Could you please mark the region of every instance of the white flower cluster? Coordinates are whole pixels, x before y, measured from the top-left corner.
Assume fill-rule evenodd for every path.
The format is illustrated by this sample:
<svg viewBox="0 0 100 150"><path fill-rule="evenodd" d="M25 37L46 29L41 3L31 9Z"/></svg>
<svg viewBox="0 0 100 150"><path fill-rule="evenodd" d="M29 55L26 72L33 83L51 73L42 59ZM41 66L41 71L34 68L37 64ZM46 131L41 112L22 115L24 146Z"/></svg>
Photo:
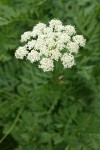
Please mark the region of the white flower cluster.
<svg viewBox="0 0 100 150"><path fill-rule="evenodd" d="M34 27L32 31L25 32L21 37L21 41L24 45L25 46L21 46L16 50L15 54L16 58L21 59L22 59L25 57L32 63L38 61L39 61L39 68L43 69L44 73L46 71L53 71L54 67L54 61L56 61L60 60L65 68L70 68L74 65L75 65L74 55L75 53L77 54L79 50L80 47L84 47L86 42L86 41L83 36L84 35L76 35L76 31L74 26L70 25L63 26L61 21L57 19L53 19L49 22L49 26L43 23L39 23Z"/></svg>

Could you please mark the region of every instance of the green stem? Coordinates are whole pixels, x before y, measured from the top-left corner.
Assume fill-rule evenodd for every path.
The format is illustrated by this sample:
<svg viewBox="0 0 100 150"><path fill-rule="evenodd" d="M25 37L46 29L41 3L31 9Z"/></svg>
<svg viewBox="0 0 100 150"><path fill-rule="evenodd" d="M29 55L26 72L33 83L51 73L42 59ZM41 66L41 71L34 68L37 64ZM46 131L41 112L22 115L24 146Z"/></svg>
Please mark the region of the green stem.
<svg viewBox="0 0 100 150"><path fill-rule="evenodd" d="M11 132L14 128L19 119L20 116L23 110L23 106L18 113L15 120L14 121L12 125L4 136L1 138L0 143L2 143L9 134L10 132L11 134Z"/></svg>

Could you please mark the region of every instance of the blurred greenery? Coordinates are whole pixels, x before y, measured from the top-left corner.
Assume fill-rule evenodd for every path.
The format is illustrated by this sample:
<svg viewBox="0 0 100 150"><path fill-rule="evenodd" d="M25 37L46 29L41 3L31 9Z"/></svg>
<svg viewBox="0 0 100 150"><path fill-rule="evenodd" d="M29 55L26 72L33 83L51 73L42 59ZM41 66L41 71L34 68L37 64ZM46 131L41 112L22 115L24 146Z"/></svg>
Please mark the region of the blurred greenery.
<svg viewBox="0 0 100 150"><path fill-rule="evenodd" d="M0 150L100 150L100 0L0 0ZM63 74L59 73L55 78L52 73L45 73L37 68L36 64L32 64L28 61L16 60L14 56L15 51L19 44L21 34L27 30L31 30L36 23L41 22L46 23L53 18L58 18L65 24L70 24L75 25L78 30L79 34L83 34L87 40L86 47L81 49L76 59L76 65L71 69L66 69Z"/></svg>

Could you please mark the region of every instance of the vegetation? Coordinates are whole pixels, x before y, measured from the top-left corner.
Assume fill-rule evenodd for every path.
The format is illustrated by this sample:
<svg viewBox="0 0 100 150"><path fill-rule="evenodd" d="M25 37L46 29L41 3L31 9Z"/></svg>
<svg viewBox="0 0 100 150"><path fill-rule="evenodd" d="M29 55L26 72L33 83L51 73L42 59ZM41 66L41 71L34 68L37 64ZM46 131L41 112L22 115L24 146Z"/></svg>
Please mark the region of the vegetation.
<svg viewBox="0 0 100 150"><path fill-rule="evenodd" d="M100 0L29 0L0 0L0 150L100 150L100 86ZM16 60L14 55L15 51L19 44L21 34L26 31L31 30L34 25L39 22L46 23L53 18L58 18L65 24L70 24L75 25L81 35L82 34L87 40L86 47L81 49L76 59L76 65L71 69L65 69L62 74L59 69L59 65L55 72L51 72L45 73L38 68L36 64L32 64L28 61Z"/></svg>

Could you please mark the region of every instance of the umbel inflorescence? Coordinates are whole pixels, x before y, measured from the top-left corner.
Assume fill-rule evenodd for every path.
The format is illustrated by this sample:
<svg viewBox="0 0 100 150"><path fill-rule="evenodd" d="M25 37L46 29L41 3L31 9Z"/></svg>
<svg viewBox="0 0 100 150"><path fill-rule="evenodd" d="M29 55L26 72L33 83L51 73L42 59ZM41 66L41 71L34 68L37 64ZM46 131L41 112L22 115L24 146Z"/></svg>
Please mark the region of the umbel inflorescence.
<svg viewBox="0 0 100 150"><path fill-rule="evenodd" d="M83 36L84 35L77 35L76 32L75 27L71 25L66 25L64 26L60 20L56 19L53 19L49 22L49 26L43 23L39 23L34 27L32 31L28 31L21 35L21 41L24 46L19 46L15 53L16 58L21 59L22 59L25 57L32 63L39 61L38 62L38 67L42 69L43 69L44 72L49 71L53 71L54 69L54 61L56 61L60 60L64 67L65 68L71 68L75 63L74 55L75 53L77 54L79 50L80 47L84 47L86 42L86 41Z"/></svg>

